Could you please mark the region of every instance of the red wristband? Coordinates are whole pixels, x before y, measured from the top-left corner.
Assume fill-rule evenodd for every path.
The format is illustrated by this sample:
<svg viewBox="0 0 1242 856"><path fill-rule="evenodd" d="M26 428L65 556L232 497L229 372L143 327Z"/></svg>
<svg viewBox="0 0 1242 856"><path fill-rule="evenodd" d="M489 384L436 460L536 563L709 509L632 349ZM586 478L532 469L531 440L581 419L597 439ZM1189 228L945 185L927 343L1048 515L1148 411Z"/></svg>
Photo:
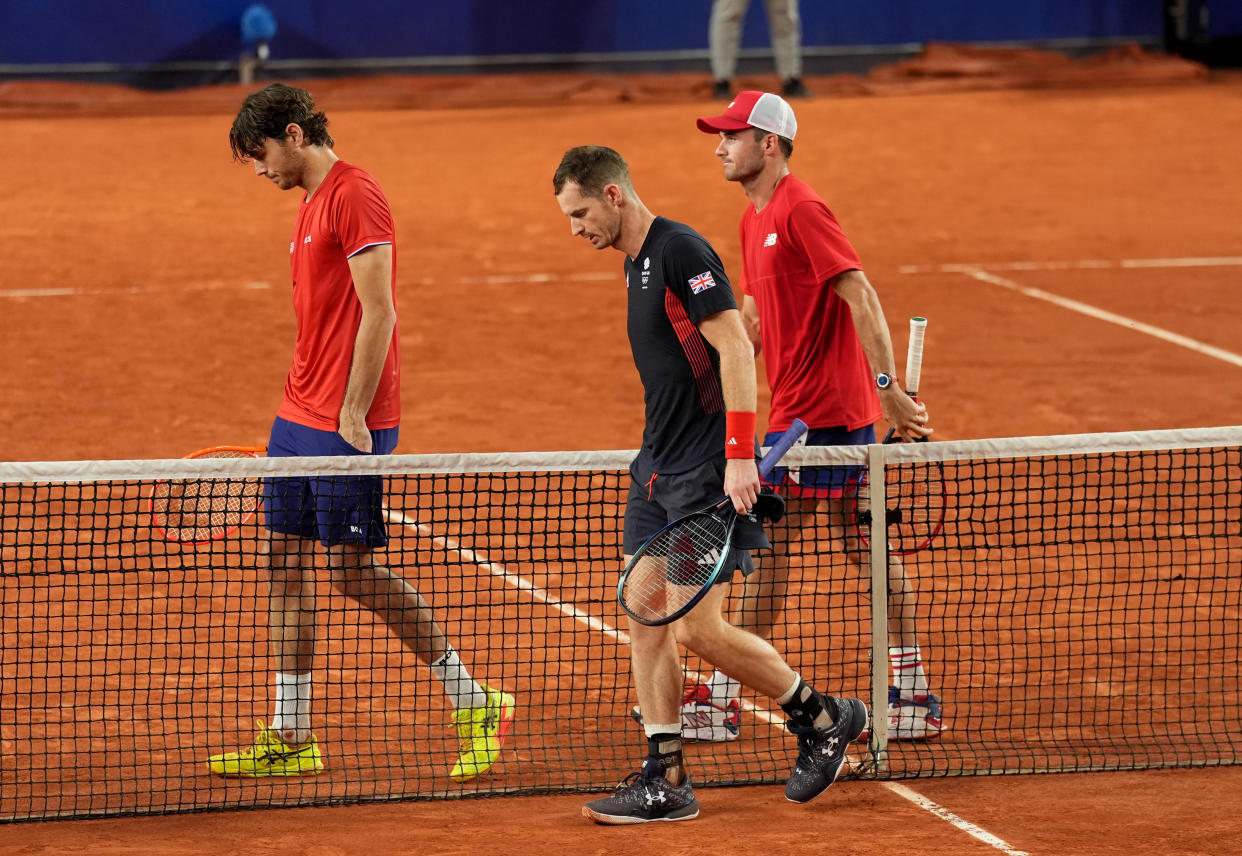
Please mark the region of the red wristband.
<svg viewBox="0 0 1242 856"><path fill-rule="evenodd" d="M754 435L756 420L755 412L735 411L726 411L726 431L725 454L726 459L754 459Z"/></svg>

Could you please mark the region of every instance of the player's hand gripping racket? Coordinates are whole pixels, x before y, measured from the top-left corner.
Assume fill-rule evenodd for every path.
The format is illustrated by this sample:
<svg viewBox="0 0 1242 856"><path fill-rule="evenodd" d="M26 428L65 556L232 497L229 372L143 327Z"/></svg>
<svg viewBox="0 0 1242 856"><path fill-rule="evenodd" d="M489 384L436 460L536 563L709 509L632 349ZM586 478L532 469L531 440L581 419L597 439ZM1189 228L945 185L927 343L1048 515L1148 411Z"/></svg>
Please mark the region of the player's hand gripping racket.
<svg viewBox="0 0 1242 856"><path fill-rule="evenodd" d="M621 574L617 590L619 603L628 615L646 626L669 624L684 615L698 603L724 571L729 560L737 514L728 496L714 505L674 521L652 536L634 555ZM807 430L806 423L795 419L790 428L776 440L758 467L761 478L766 478L779 460Z"/></svg>
<svg viewBox="0 0 1242 856"><path fill-rule="evenodd" d="M188 544L200 544L226 537L253 518L257 512L260 481L256 478L191 478L159 480L153 486L150 498L150 511L154 528L169 541ZM266 454L266 447L216 446L189 453L185 458L254 458Z"/></svg>
<svg viewBox="0 0 1242 856"><path fill-rule="evenodd" d="M912 554L929 546L939 534L943 526L946 493L943 466L938 462L909 462L899 464L891 470L892 476L887 485L888 501L886 509L890 553L898 555ZM910 319L910 338L906 367L906 392L912 398L917 398L921 377L926 318L914 317ZM853 492L855 528L864 547L868 545L872 519L870 491L865 477L856 484ZM891 427L884 438L885 443L902 442ZM918 436L916 442L929 442L926 436Z"/></svg>

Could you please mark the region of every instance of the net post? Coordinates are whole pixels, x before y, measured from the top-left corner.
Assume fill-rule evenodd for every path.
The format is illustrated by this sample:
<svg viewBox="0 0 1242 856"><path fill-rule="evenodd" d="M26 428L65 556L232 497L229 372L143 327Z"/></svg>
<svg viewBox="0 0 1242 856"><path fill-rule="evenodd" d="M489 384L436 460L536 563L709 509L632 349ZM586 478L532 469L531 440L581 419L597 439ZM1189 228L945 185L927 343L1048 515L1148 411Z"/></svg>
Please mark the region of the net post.
<svg viewBox="0 0 1242 856"><path fill-rule="evenodd" d="M888 673L889 669L888 648L888 548L885 467L885 444L871 444L868 448L868 476L871 518L869 529L871 593L871 724L869 741L877 771L884 771L887 766L887 735Z"/></svg>

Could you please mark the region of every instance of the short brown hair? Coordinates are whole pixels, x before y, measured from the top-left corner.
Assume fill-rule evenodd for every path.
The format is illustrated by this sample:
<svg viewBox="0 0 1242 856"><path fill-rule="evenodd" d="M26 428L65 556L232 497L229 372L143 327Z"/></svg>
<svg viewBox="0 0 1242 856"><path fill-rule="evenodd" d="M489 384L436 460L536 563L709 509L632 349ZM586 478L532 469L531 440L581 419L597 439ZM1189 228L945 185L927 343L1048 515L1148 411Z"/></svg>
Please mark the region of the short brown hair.
<svg viewBox="0 0 1242 856"><path fill-rule="evenodd" d="M578 185L583 196L602 198L604 189L608 184L616 184L632 194L634 190L627 163L618 152L608 147L591 145L574 147L565 153L553 177L554 194L559 195L567 182Z"/></svg>
<svg viewBox="0 0 1242 856"><path fill-rule="evenodd" d="M324 113L316 110L312 96L304 89L277 83L255 92L247 97L233 123L229 137L234 160L243 161L261 156L264 150L264 140L270 138L281 142L286 136L286 127L290 124L300 125L307 141L313 145L334 146L334 141L327 131L328 120Z"/></svg>
<svg viewBox="0 0 1242 856"><path fill-rule="evenodd" d="M777 138L783 155L787 160L792 156L793 150L793 141L778 134L774 134ZM759 142L770 133L773 133L757 128L752 128L754 135L754 141Z"/></svg>

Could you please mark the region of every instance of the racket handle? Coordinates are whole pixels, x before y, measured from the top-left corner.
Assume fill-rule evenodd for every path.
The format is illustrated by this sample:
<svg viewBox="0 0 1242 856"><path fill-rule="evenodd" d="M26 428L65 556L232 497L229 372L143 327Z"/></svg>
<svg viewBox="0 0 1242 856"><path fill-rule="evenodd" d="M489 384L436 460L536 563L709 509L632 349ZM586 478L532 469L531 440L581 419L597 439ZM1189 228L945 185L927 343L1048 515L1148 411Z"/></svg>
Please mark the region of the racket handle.
<svg viewBox="0 0 1242 856"><path fill-rule="evenodd" d="M910 319L910 333L906 367L906 392L912 397L917 397L921 379L921 371L923 356L923 345L927 319L917 316Z"/></svg>
<svg viewBox="0 0 1242 856"><path fill-rule="evenodd" d="M784 455L808 430L806 423L796 417L789 428L780 436L774 442L768 453L763 457L758 466L759 476L766 480L777 463Z"/></svg>

